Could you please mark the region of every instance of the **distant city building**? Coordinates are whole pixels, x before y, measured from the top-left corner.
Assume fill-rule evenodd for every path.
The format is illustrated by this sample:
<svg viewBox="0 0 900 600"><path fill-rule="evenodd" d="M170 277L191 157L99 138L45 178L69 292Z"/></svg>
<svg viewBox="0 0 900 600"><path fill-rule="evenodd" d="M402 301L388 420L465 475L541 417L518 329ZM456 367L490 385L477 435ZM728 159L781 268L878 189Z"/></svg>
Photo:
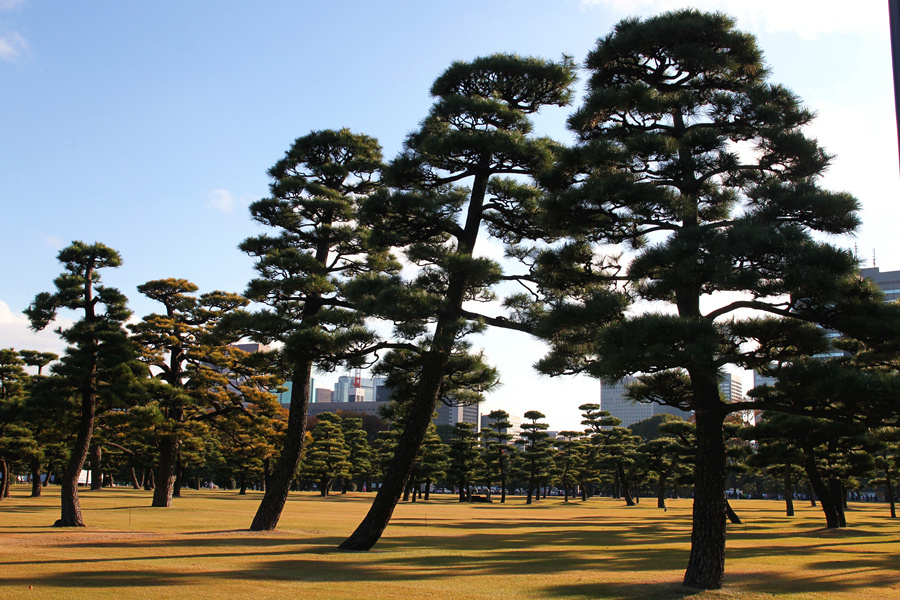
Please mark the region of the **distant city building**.
<svg viewBox="0 0 900 600"><path fill-rule="evenodd" d="M900 299L900 271L891 271L881 272L878 267L860 268L860 272L863 277L869 278L884 292L886 301L891 302Z"/></svg>
<svg viewBox="0 0 900 600"><path fill-rule="evenodd" d="M332 402L333 392L332 390L324 388L315 388L315 403L328 403Z"/></svg>
<svg viewBox="0 0 900 600"><path fill-rule="evenodd" d="M739 402L743 401L744 395L742 381L739 375L731 373L720 374L720 391L726 402L731 403Z"/></svg>
<svg viewBox="0 0 900 600"><path fill-rule="evenodd" d="M368 378L358 377L359 386L356 385L357 377L346 375L339 377L334 389L331 400L333 402L375 402L379 396L378 389L384 387L384 377L379 377ZM384 398L384 392L380 395Z"/></svg>
<svg viewBox="0 0 900 600"><path fill-rule="evenodd" d="M380 409L388 404L387 402L371 402L361 401L352 403L344 402L317 402L309 406L309 416L315 416L326 412L337 413L338 411L368 415L381 416Z"/></svg>
<svg viewBox="0 0 900 600"><path fill-rule="evenodd" d="M506 433L512 435L512 439L514 440L519 438L522 432L521 426L523 421L523 417L512 415L510 415L507 420L510 424L512 426L501 430L501 433ZM485 430L493 420L487 415L481 415L480 420L480 431Z"/></svg>
<svg viewBox="0 0 900 600"><path fill-rule="evenodd" d="M627 386L638 379L634 377L628 376L621 380L615 381L601 381L600 409L608 412L622 421L620 426L625 427L635 423L652 417L657 414L672 414L688 420L692 413L656 403L636 403L626 396Z"/></svg>
<svg viewBox="0 0 900 600"><path fill-rule="evenodd" d="M471 406L463 405L448 405L443 402L438 402L436 411L437 415L433 420L436 426L445 425L452 426L460 422L472 423L475 427L476 431L480 431L480 406L476 404Z"/></svg>
<svg viewBox="0 0 900 600"><path fill-rule="evenodd" d="M885 302L893 302L900 299L900 271L889 271L881 272L879 267L873 266L874 267L861 268L860 273L863 277L871 279L876 285L885 295ZM757 372L754 372L754 387L758 387L764 385L774 386L777 381L777 378L765 376ZM830 351L817 356L823 358L839 357L847 354L842 351L834 349ZM840 333L835 331L827 331L826 336L832 339L840 337Z"/></svg>

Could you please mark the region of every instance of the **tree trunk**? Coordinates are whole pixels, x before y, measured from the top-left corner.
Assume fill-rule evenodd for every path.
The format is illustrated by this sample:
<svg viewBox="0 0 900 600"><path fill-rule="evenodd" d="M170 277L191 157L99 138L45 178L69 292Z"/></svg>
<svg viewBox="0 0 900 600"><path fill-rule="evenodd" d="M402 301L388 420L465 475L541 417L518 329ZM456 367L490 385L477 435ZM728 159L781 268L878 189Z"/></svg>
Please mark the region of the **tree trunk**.
<svg viewBox="0 0 900 600"><path fill-rule="evenodd" d="M247 488L246 481L246 477L245 473L241 472L239 480L239 495L246 495Z"/></svg>
<svg viewBox="0 0 900 600"><path fill-rule="evenodd" d="M807 486L811 504L811 507L816 507L816 495L811 481L807 480Z"/></svg>
<svg viewBox="0 0 900 600"><path fill-rule="evenodd" d="M793 517L795 513L794 510L792 495L793 497L793 489L791 472L794 465L786 464L784 469L783 482L786 507L786 516Z"/></svg>
<svg viewBox="0 0 900 600"><path fill-rule="evenodd" d="M274 530L277 525L286 502L289 491L300 461L305 437L309 404L312 362L308 361L296 363L293 370L291 401L287 428L281 452L269 477L266 482L266 490L250 527L254 531Z"/></svg>
<svg viewBox="0 0 900 600"><path fill-rule="evenodd" d="M155 475L155 485L151 507L171 507L176 475L177 458L179 452L180 440L176 437L165 436L161 438L158 445L159 451L159 463Z"/></svg>
<svg viewBox="0 0 900 600"><path fill-rule="evenodd" d="M0 457L0 469L2 469L2 475L0 475L0 501L8 497L9 480L8 465L5 457Z"/></svg>
<svg viewBox="0 0 900 600"><path fill-rule="evenodd" d="M837 478L833 477L829 479L829 490L831 498L837 513L839 527L843 528L847 526L845 511L845 506L846 494L840 480Z"/></svg>
<svg viewBox="0 0 900 600"><path fill-rule="evenodd" d="M176 462L175 480L173 486L172 498L181 498L181 491L183 484L183 480L184 470L180 450Z"/></svg>
<svg viewBox="0 0 900 600"><path fill-rule="evenodd" d="M628 480L623 465L620 461L617 461L616 466L618 478L621 484L621 491L627 506L634 506L635 502L632 496Z"/></svg>
<svg viewBox="0 0 900 600"><path fill-rule="evenodd" d="M83 384L81 408L75 444L72 449L69 460L61 475L61 517L53 525L60 527L84 527L84 523L78 496L78 481L89 451L95 419L95 398L93 383ZM91 372L90 381L92 382L95 374Z"/></svg>
<svg viewBox="0 0 900 600"><path fill-rule="evenodd" d="M405 425L398 442L393 459L389 465L381 486L366 516L353 533L339 547L345 550L368 550L377 542L389 522L395 507L410 477L418 451L424 440L431 420L444 371L452 345L452 337L441 351L430 350L424 358L422 373L418 389L408 412ZM436 336L436 342L442 338Z"/></svg>
<svg viewBox="0 0 900 600"><path fill-rule="evenodd" d="M895 500L894 494L893 483L889 470L886 470L885 476L886 480L886 494L890 507L890 513L892 519L897 517L896 513Z"/></svg>
<svg viewBox="0 0 900 600"><path fill-rule="evenodd" d="M665 510L667 509L666 502L666 487L667 481L664 475L660 474L657 486L657 507Z"/></svg>
<svg viewBox="0 0 900 600"><path fill-rule="evenodd" d="M731 506L727 498L726 498L725 502L726 514L729 520L733 524L739 525L743 523L740 518Z"/></svg>
<svg viewBox="0 0 900 600"><path fill-rule="evenodd" d="M817 496L821 505L826 518L826 527L830 529L836 529L840 527L840 519L837 508L834 504L832 496L820 475L816 463L814 454L811 448L805 447L806 458L804 466L811 488Z"/></svg>
<svg viewBox="0 0 900 600"><path fill-rule="evenodd" d="M101 490L103 486L102 459L102 446L99 444L93 444L90 449L89 460L90 460L91 476L90 489L93 491Z"/></svg>
<svg viewBox="0 0 900 600"><path fill-rule="evenodd" d="M34 457L31 461L31 472L32 484L31 497L40 497L42 493L42 486L40 468L40 458Z"/></svg>
<svg viewBox="0 0 900 600"><path fill-rule="evenodd" d="M132 465L131 469L132 483L133 489L138 490L143 487L142 483L143 475L143 471L141 480L138 479L135 468Z"/></svg>
<svg viewBox="0 0 900 600"><path fill-rule="evenodd" d="M346 550L368 550L376 543L387 526L405 485L411 475L416 456L425 438L438 397L447 364L457 337L463 329L460 311L469 286L469 274L464 268L450 273L446 295L438 316L430 349L424 353L420 378L407 417L405 426L381 487L366 516L351 536L339 546ZM474 177L464 229L457 239L457 254L469 257L473 254L482 220L483 207L490 175L488 171L492 158L487 152L479 160L478 168L482 170Z"/></svg>
<svg viewBox="0 0 900 600"><path fill-rule="evenodd" d="M726 468L724 434L723 429L725 413L720 404L718 388L714 376L703 388L695 383L695 404L697 446L691 542L691 552L683 583L689 587L707 589L721 589L724 574L725 538L725 521L726 517L725 496ZM706 397L697 398L699 387Z"/></svg>

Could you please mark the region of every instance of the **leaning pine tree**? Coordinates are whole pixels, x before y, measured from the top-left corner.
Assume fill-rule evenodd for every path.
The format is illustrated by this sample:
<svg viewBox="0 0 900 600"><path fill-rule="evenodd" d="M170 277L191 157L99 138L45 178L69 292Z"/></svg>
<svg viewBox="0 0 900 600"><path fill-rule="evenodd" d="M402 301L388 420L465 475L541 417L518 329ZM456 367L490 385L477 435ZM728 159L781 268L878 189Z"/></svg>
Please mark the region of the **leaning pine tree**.
<svg viewBox="0 0 900 600"><path fill-rule="evenodd" d="M345 360L359 359L378 341L364 323L364 316L349 305L342 290L345 282L363 273L389 271L399 268L387 254L371 251L366 243L367 232L357 221L358 203L377 187L382 153L376 139L345 130L320 130L297 139L282 160L269 170L271 197L254 202L250 208L254 220L275 230L275 235L265 234L245 240L240 248L256 259L257 277L249 283L245 296L272 308L234 319L230 325L262 342L282 342L286 376L292 383L288 424L278 458L266 481L266 491L251 525L251 530L270 530L276 528L301 456L305 434L313 366L329 371Z"/></svg>
<svg viewBox="0 0 900 600"><path fill-rule="evenodd" d="M671 386L689 389L688 404L696 415L697 435L692 541L684 585L698 588L720 588L724 575L726 450L722 426L728 413L750 408L747 403L726 404L719 395L718 376L726 364L746 369L796 355L799 341L807 342L805 350L821 346L821 337L808 322L834 326L851 288L859 291L854 254L823 243L819 234L848 234L858 225L857 202L850 194L827 192L816 183L832 158L802 132L813 116L788 89L766 82L767 72L753 36L736 30L728 16L684 10L646 19L624 19L586 59L590 75L584 104L569 120L580 141L549 184L560 190L545 208L554 224L572 237L556 256L561 273L596 273L591 245L620 244L629 255L610 275L629 300L669 303L671 310L609 317L585 302L565 305L547 336L555 347L539 366L547 373L585 372L609 380L640 373L663 400ZM715 306L700 301L720 292L730 292ZM672 401L678 406L686 398L680 394Z"/></svg>
<svg viewBox="0 0 900 600"><path fill-rule="evenodd" d="M524 329L511 320L482 317L463 308L463 302L493 300L492 286L507 278L495 261L475 256L475 245L485 225L499 238L514 234L522 214L532 210L538 193L533 187L497 176L510 175L530 176L552 164L558 145L550 140L532 136L530 115L549 105L564 106L570 101L574 70L568 57L559 63L510 55L496 55L454 64L436 80L430 93L438 99L419 129L406 139L405 152L392 163L385 176L397 192L377 196L366 204L366 216L382 243L402 249L409 261L421 267L418 278L410 285L408 312L410 319L397 329L399 334L415 341L421 352L419 377L391 466L367 516L340 548L351 550L368 550L377 542L406 486L440 394L443 379L456 343L469 333L479 331L485 324Z"/></svg>

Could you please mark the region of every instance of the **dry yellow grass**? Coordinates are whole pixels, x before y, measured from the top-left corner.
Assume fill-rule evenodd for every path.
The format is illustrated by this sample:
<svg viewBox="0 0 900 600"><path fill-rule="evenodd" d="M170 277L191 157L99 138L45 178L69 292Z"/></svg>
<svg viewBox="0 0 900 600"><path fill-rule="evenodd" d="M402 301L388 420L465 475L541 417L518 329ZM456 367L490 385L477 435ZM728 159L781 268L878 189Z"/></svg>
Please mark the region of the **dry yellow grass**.
<svg viewBox="0 0 900 600"><path fill-rule="evenodd" d="M542 598L579 599L799 599L900 598L900 524L888 518L885 505L852 504L848 530L826 532L820 510L801 505L794 519L783 517L783 504L775 501L733 501L747 524L729 528L725 589L713 592L689 591L680 585L689 548L690 500L675 500L664 514L647 498L638 507L626 508L621 502L600 498L567 504L552 498L528 507L517 497L507 504L459 504L451 495L399 507L381 542L368 553L348 553L335 550L366 512L372 495L356 494L324 500L312 494L292 494L277 532L253 533L246 531L261 495L221 491L186 491L171 509L150 509L150 492L120 489L81 493L87 528L75 530L48 527L58 517L58 493L51 487L42 499L29 498L27 488L15 487L11 498L0 501L0 598L49 599L161 598L296 599L519 599Z"/></svg>

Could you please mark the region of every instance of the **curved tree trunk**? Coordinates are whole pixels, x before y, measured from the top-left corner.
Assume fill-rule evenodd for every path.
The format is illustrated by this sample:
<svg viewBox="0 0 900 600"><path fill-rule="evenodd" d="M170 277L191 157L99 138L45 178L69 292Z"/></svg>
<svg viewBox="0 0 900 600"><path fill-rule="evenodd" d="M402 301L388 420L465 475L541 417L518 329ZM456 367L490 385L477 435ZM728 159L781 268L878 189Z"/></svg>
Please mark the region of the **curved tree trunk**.
<svg viewBox="0 0 900 600"><path fill-rule="evenodd" d="M369 550L378 540L386 527L410 477L418 451L425 438L437 400L437 395L452 345L452 337L444 352L430 351L425 358L419 388L407 415L405 426L398 441L394 456L389 465L381 486L366 516L353 533L339 547L345 550Z"/></svg>
<svg viewBox="0 0 900 600"><path fill-rule="evenodd" d="M61 475L61 517L53 525L60 527L84 527L84 523L78 496L78 481L89 451L95 419L95 395L92 382L83 386L81 408L78 429L75 443L68 462ZM95 376L92 371L89 378L91 382Z"/></svg>
<svg viewBox="0 0 900 600"><path fill-rule="evenodd" d="M626 506L635 506L635 501L632 496L629 483L622 462L618 460L616 465L618 478L621 483L621 487L622 495L626 503Z"/></svg>
<svg viewBox="0 0 900 600"><path fill-rule="evenodd" d="M295 364L293 373L290 410L282 450L266 483L266 490L250 527L254 531L274 530L277 525L286 502L289 490L299 464L304 443L309 405L312 363L307 361Z"/></svg>
<svg viewBox="0 0 900 600"><path fill-rule="evenodd" d="M0 469L2 469L2 475L0 475L0 500L7 498L9 493L9 481L8 464L5 457L0 457Z"/></svg>
<svg viewBox="0 0 900 600"><path fill-rule="evenodd" d="M803 448L806 455L806 460L804 465L810 485L815 494L818 498L826 518L826 527L830 529L839 529L841 520L837 508L834 504L832 495L819 473L814 454L811 448Z"/></svg>
<svg viewBox="0 0 900 600"><path fill-rule="evenodd" d="M138 479L135 467L132 466L131 469L132 483L133 489L138 490L143 487L143 481ZM143 471L142 476L143 478Z"/></svg>
<svg viewBox="0 0 900 600"><path fill-rule="evenodd" d="M726 497L725 504L726 510L726 514L729 520L733 524L739 525L743 523L740 518L731 506L727 498Z"/></svg>

